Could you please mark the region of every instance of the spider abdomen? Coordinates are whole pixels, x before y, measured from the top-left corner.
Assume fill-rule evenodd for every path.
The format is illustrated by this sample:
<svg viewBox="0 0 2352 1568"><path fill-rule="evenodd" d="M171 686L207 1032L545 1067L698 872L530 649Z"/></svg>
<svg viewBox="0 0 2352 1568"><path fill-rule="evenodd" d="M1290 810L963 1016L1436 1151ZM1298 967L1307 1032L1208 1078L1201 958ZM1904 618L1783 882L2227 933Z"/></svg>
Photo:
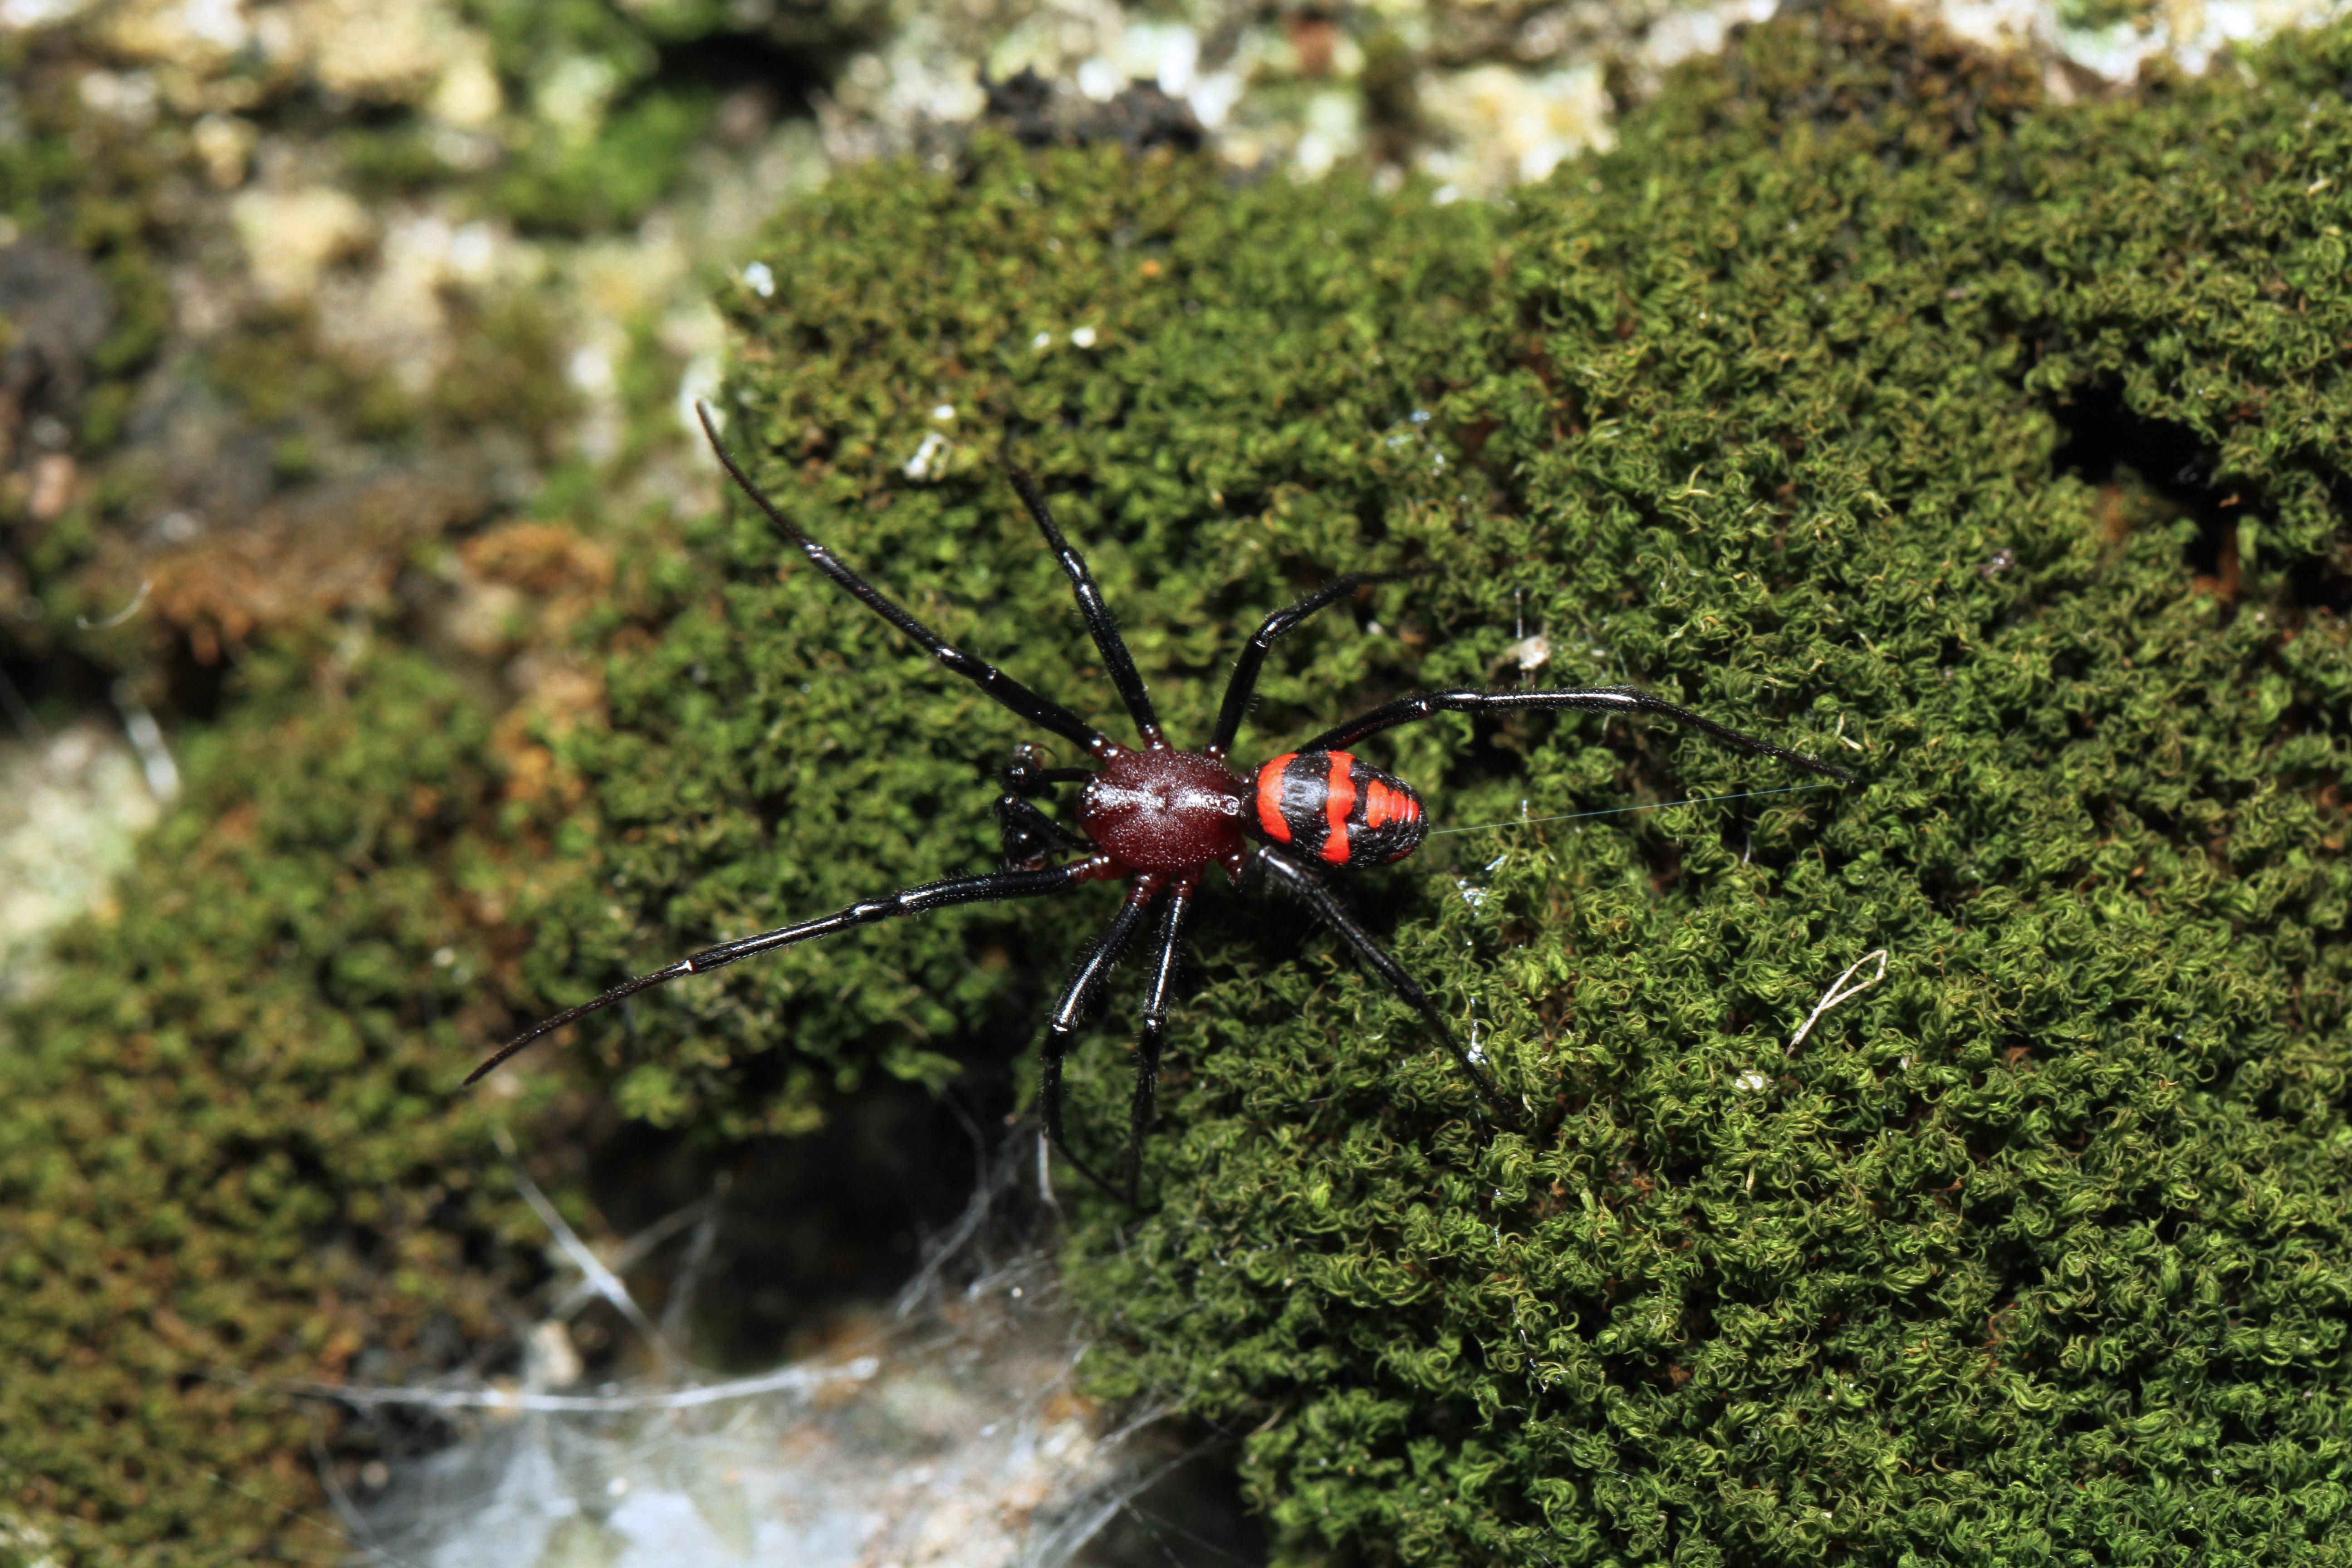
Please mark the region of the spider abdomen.
<svg viewBox="0 0 2352 1568"><path fill-rule="evenodd" d="M1343 752L1308 752L1277 756L1256 771L1255 795L1258 825L1267 837L1336 866L1359 867L1391 863L1412 852L1426 832L1421 800L1409 784Z"/></svg>

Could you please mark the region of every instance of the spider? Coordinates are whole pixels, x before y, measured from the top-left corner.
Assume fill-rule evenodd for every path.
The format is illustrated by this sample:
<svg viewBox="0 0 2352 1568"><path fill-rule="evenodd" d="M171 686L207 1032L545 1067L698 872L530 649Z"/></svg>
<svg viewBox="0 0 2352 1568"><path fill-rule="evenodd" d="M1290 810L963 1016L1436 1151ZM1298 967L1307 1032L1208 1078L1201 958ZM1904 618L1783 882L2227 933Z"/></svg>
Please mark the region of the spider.
<svg viewBox="0 0 2352 1568"><path fill-rule="evenodd" d="M707 405L697 405L703 430L724 469L782 538L845 590L1004 708L1083 750L1095 767L1052 767L1037 746L1021 745L1002 774L1006 792L995 802L1005 849L1000 871L933 882L702 950L538 1023L503 1047L466 1079L468 1086L541 1037L643 990L861 925L970 902L1045 896L1102 880L1125 879L1129 891L1107 932L1087 950L1052 1012L1044 1047L1040 1105L1045 1137L1092 1184L1132 1206L1139 1194L1142 1142L1154 1121L1157 1075L1178 959L1202 877L1217 866L1238 886L1253 859L1332 929L1421 1020L1504 1125L1519 1126L1521 1116L1459 1042L1422 986L1346 910L1319 873L1393 863L1413 851L1427 831L1421 797L1410 784L1352 756L1345 748L1378 732L1443 712L1573 710L1662 714L1738 747L1844 782L1852 773L1632 689L1431 692L1391 701L1244 773L1227 762L1272 643L1312 615L1395 573L1347 574L1265 619L1239 656L1207 745L1179 750L1165 739L1149 694L1084 559L1062 534L1032 476L1008 463L1009 480L1071 581L1082 616L1142 743L1131 748L935 633L807 534L752 482L719 437ZM1115 1183L1071 1150L1064 1130L1062 1065L1111 966L1157 902L1160 912L1140 1026L1123 1181ZM1082 784L1074 832L1034 804L1069 784Z"/></svg>

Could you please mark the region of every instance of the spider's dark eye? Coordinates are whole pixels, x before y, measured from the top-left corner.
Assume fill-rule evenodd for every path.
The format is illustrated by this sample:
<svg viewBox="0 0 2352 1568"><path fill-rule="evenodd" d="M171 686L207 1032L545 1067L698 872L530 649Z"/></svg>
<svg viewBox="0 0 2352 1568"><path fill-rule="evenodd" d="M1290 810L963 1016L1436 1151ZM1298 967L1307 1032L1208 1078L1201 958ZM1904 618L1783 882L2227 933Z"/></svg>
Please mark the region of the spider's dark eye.
<svg viewBox="0 0 2352 1568"><path fill-rule="evenodd" d="M1288 753L1265 763L1255 774L1255 792L1258 826L1275 842L1294 847L1333 866L1360 867L1383 864L1402 858L1419 845L1426 830L1422 803L1411 785L1342 752Z"/></svg>
<svg viewBox="0 0 2352 1568"><path fill-rule="evenodd" d="M1016 747L1003 770L1003 781L1012 793L1026 796L1043 793L1047 784L1046 773L1052 760L1043 749L1033 744L1024 743Z"/></svg>

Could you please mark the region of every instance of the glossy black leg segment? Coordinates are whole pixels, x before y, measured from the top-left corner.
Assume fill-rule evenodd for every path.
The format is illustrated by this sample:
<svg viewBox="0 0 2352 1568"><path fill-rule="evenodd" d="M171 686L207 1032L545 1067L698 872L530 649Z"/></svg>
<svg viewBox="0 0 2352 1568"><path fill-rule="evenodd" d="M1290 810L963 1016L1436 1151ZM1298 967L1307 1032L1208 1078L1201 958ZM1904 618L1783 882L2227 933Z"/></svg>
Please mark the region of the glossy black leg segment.
<svg viewBox="0 0 2352 1568"><path fill-rule="evenodd" d="M1165 744L1147 689L1084 559L1060 532L1033 477L1021 468L1008 466L1010 480L1069 576L1089 631L1105 661L1105 667L1147 746L1156 748Z"/></svg>
<svg viewBox="0 0 2352 1568"><path fill-rule="evenodd" d="M1261 668L1273 642L1311 615L1370 584L1398 580L1403 573L1372 573L1343 575L1301 601L1269 616L1242 651L1225 691L1213 738L1205 749L1209 755L1221 759L1230 752L1253 697Z"/></svg>
<svg viewBox="0 0 2352 1568"><path fill-rule="evenodd" d="M543 1020L503 1047L463 1080L469 1086L541 1037L635 994L670 981L719 969L764 952L887 919L977 901L1037 896L1060 891L1103 874L1104 863L1091 860L1066 867L951 879L917 887L883 899L862 901L831 915L746 937L698 952L665 968L625 982L593 1000Z"/></svg>
<svg viewBox="0 0 2352 1568"><path fill-rule="evenodd" d="M1134 1207L1139 1195L1141 1149L1156 1118L1156 1079L1164 1046L1168 1005L1181 952L1183 929L1195 894L1189 889L1180 888L1170 895L1159 935L1157 955L1140 1023L1126 1173L1127 1202Z"/></svg>
<svg viewBox="0 0 2352 1568"><path fill-rule="evenodd" d="M1059 851L1094 852L1094 843L1054 820L1028 800L1009 793L998 798L994 809L1001 829L1003 870L1042 869L1052 855Z"/></svg>
<svg viewBox="0 0 2352 1568"><path fill-rule="evenodd" d="M1608 712L1648 712L1668 717L1742 750L1774 758L1801 769L1850 783L1854 776L1851 772L1729 728L1684 708L1630 689L1598 689L1575 690L1479 692L1464 690L1424 694L1400 700L1322 733L1298 748L1301 752L1341 750L1372 734L1443 711L1493 712L1526 710L1580 710Z"/></svg>
<svg viewBox="0 0 2352 1568"><path fill-rule="evenodd" d="M1505 1125L1515 1128L1524 1125L1521 1114L1506 1100L1497 1087L1457 1043L1446 1023L1416 981L1345 909L1320 879L1299 861L1272 846L1260 846L1259 853L1270 870L1305 901L1313 911L1354 948L1366 964L1390 984L1399 997L1417 1012L1425 1026L1450 1052L1491 1110Z"/></svg>
<svg viewBox="0 0 2352 1568"><path fill-rule="evenodd" d="M1028 798L1048 797L1060 784L1087 782L1097 775L1091 769L1054 767L1042 749L1027 743L1017 746L1000 774L1005 788L1014 795Z"/></svg>
<svg viewBox="0 0 2352 1568"><path fill-rule="evenodd" d="M788 519L751 480L719 437L707 405L697 404L697 412L713 451L737 486L759 507L780 534L804 553L820 570L928 651L950 670L969 679L1003 707L1098 755L1111 742L1068 710L1046 699L974 656L950 644L867 582Z"/></svg>
<svg viewBox="0 0 2352 1568"><path fill-rule="evenodd" d="M1060 998L1050 1020L1043 1051L1040 1098L1042 1118L1047 1140L1089 1181L1114 1198L1125 1195L1072 1150L1066 1136L1062 1093L1062 1066L1074 1037L1119 952L1140 922L1154 891L1149 884L1139 880L1102 940L1087 954Z"/></svg>

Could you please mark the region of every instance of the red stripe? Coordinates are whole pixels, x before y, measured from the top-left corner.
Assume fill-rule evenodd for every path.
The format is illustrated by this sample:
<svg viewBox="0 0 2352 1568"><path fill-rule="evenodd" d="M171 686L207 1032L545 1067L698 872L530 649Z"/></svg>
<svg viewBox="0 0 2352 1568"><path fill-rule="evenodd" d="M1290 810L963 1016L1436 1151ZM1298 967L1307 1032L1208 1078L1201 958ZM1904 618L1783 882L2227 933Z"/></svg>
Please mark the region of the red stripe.
<svg viewBox="0 0 2352 1568"><path fill-rule="evenodd" d="M1346 752L1335 752L1330 755L1326 805L1328 834L1321 851L1322 858L1333 865L1345 865L1350 858L1348 818L1355 805L1356 793L1352 778L1353 758Z"/></svg>
<svg viewBox="0 0 2352 1568"><path fill-rule="evenodd" d="M1396 813L1395 808L1401 803L1399 797L1380 780L1369 781L1366 794L1367 803L1364 825L1368 829L1378 829L1386 826Z"/></svg>
<svg viewBox="0 0 2352 1568"><path fill-rule="evenodd" d="M1256 800L1261 826L1270 838L1285 845L1292 841L1290 827L1280 811L1283 773L1288 763L1295 759L1297 753L1286 753L1265 764L1258 772Z"/></svg>

